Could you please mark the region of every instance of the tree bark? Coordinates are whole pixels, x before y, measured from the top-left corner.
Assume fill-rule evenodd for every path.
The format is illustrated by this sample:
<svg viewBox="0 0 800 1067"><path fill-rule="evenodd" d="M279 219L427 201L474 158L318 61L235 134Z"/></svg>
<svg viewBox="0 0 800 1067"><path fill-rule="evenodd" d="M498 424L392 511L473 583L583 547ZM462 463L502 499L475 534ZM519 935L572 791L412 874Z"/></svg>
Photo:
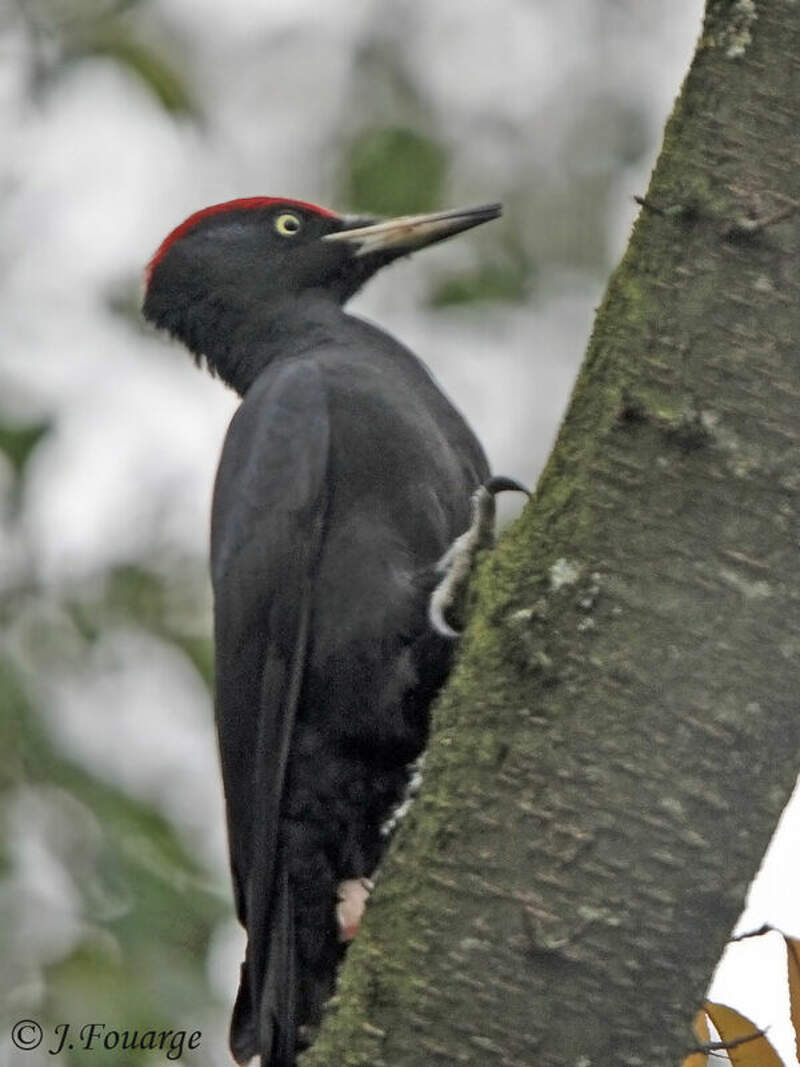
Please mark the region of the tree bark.
<svg viewBox="0 0 800 1067"><path fill-rule="evenodd" d="M459 1064L524 1066L676 1064L692 1043L689 1027L799 769L800 601L800 350L800 214L800 16L793 0L709 0L700 45L665 135L664 146L625 258L611 280L557 445L528 510L479 570L476 605L457 670L438 707L422 792L392 849L318 1042L301 1060L303 1067Z"/></svg>

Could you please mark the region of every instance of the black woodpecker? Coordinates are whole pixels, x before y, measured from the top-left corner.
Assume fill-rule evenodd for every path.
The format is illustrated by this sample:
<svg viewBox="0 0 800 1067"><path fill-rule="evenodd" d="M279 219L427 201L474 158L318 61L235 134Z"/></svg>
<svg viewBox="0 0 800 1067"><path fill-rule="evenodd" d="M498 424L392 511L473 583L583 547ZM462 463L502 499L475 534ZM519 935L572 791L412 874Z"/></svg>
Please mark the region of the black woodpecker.
<svg viewBox="0 0 800 1067"><path fill-rule="evenodd" d="M391 825L429 731L429 707L450 669L454 643L447 611L459 573L481 542L495 492L515 484L490 477L487 460L474 434L415 355L373 324L344 312L343 305L377 271L397 258L501 215L499 204L384 221L340 215L302 201L260 197L218 204L193 214L165 239L147 266L143 312L149 321L173 335L242 397L224 443L213 498L211 544L216 660L216 710L236 910L249 938L230 1030L231 1050L240 1065L260 1054L262 1067L290 1067L317 1027L346 945L356 930Z"/></svg>

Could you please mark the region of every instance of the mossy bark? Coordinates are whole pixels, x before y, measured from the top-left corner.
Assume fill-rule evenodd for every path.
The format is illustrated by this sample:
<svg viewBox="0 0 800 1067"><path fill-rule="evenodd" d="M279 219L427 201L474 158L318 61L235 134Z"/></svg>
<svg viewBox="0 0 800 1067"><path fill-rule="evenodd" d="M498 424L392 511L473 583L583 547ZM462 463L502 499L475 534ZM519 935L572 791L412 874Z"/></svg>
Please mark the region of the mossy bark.
<svg viewBox="0 0 800 1067"><path fill-rule="evenodd" d="M691 1042L689 1026L798 771L800 634L800 242L792 198L799 198L800 18L792 0L710 0L698 52L666 131L664 147L626 256L610 283L563 428L533 503L479 571L476 605L457 670L438 708L422 794L398 835L317 1044L301 1060L303 1067L398 1066L444 1063L552 1067L580 1064L676 1064Z"/></svg>

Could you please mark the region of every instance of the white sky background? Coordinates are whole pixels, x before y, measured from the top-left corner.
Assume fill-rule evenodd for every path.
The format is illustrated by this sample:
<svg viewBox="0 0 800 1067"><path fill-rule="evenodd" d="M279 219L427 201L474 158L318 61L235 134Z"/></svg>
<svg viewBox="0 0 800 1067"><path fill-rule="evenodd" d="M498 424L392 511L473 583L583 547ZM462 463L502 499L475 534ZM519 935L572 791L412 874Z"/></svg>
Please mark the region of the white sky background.
<svg viewBox="0 0 800 1067"><path fill-rule="evenodd" d="M226 0L156 0L150 5L186 44L188 69L207 114L203 128L170 118L135 77L102 60L77 65L34 106L26 97L26 45L12 27L0 43L0 414L56 414L56 431L34 457L24 509L25 545L7 545L0 557L0 583L24 555L46 582L67 583L161 547L201 556L207 550L207 514L216 459L236 398L196 369L181 350L111 314L104 301L109 290L137 274L167 231L199 206L243 195L287 195L329 203L337 131L347 130L348 106L369 115L369 103L352 99L352 58L381 15L453 152L449 206L508 198L508 214L533 252L549 248L549 265L529 305L480 305L475 309L432 312L422 306L432 278L490 255L491 237L480 231L401 263L374 281L352 306L399 336L423 357L478 431L496 470L534 482L561 416L604 285L600 271L582 270L557 252L566 213L582 209L563 200L547 222L536 221L537 189L519 185L520 174L557 188L560 166L577 129L585 142L585 174L609 171L607 138L627 133L589 121L598 101L628 101L643 113L647 158L613 172L605 188L609 269L622 252L635 211L632 195L644 192L665 119L685 73L700 26L702 0L567 0L563 2L408 0L381 8L377 0ZM136 635L115 635L100 645L92 674L61 684L52 696L51 720L65 748L131 791L160 805L226 878L221 808L208 700L190 671ZM782 962L764 938L729 951L711 994L744 1010L766 1027L789 1065L794 1065ZM800 935L796 846L800 818L796 804L753 891L741 930L769 921ZM240 943L226 928L213 949L225 996L233 995ZM589 115L582 133L576 114Z"/></svg>

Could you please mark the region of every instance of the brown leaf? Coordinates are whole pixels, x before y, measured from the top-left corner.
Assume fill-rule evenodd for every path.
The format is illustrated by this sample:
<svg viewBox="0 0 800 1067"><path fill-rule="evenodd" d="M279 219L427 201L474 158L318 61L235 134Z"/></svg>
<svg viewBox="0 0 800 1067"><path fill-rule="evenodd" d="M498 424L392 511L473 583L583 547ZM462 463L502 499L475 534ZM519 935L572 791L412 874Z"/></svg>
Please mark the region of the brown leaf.
<svg viewBox="0 0 800 1067"><path fill-rule="evenodd" d="M699 1045L706 1045L710 1040L710 1035L707 1016L705 1011L701 1008L696 1015L693 1024L693 1031ZM708 1054L704 1052L695 1052L686 1057L680 1067L707 1067L708 1059Z"/></svg>
<svg viewBox="0 0 800 1067"><path fill-rule="evenodd" d="M731 1007L706 1001L705 1009L726 1047L725 1049L733 1067L784 1067L783 1063L767 1039L753 1022Z"/></svg>
<svg viewBox="0 0 800 1067"><path fill-rule="evenodd" d="M795 1041L796 1055L800 1060L800 940L785 937L785 941L787 952L789 993L790 999L790 1015L795 1034Z"/></svg>

